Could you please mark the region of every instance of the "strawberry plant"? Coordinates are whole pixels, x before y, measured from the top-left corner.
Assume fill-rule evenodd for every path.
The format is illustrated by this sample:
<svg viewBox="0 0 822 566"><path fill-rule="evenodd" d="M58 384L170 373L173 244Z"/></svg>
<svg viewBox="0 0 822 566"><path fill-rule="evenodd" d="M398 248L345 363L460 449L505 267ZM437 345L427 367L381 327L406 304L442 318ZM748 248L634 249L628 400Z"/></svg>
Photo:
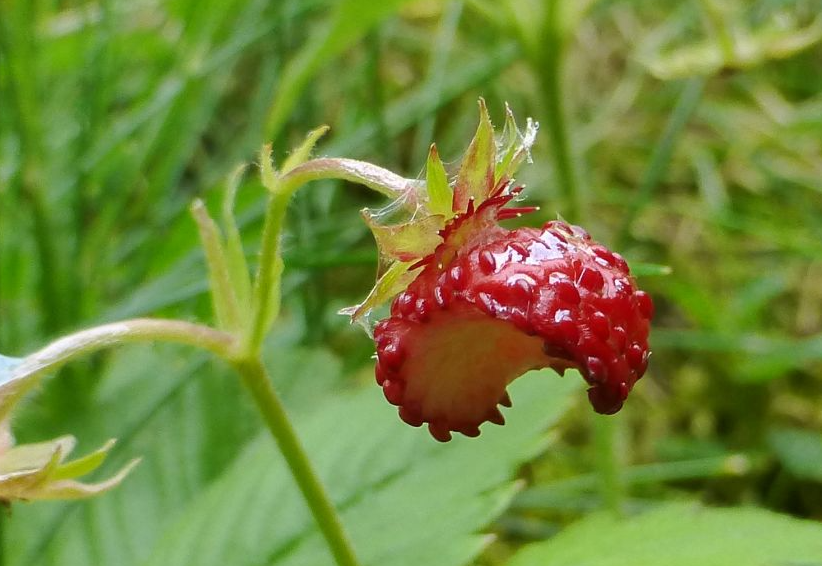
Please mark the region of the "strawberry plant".
<svg viewBox="0 0 822 566"><path fill-rule="evenodd" d="M654 2L519 0L307 0L0 2L0 353L0 465L0 565L304 565L553 566L585 564L815 564L820 561L822 456L819 410L820 311L819 100L819 0ZM537 120L516 121L506 103Z"/></svg>

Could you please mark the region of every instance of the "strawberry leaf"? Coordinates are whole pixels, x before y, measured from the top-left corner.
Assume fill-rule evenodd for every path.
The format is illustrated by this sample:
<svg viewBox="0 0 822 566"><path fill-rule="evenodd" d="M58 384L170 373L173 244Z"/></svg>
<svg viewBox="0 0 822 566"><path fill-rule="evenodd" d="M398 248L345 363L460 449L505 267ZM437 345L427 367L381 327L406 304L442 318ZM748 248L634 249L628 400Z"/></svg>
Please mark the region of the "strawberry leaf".
<svg viewBox="0 0 822 566"><path fill-rule="evenodd" d="M511 386L516 410L510 410L507 427L485 427L479 439L455 439L450 445L438 445L423 432L401 424L392 409L381 402L379 389L371 386L352 395L338 396L298 423L299 432L345 521L362 564L390 566L459 566L472 560L491 539L481 531L505 508L519 485L510 480L519 466L546 448L545 428L552 425L564 411L579 381L534 373ZM167 528L147 565L177 566L185 564L250 566L260 564L287 566L330 563L331 558L271 439L264 435L251 442L230 468L206 491L200 494Z"/></svg>
<svg viewBox="0 0 822 566"><path fill-rule="evenodd" d="M676 503L665 505L629 520L604 513L591 515L549 540L528 546L515 555L509 566L567 566L584 564L588 566L608 566L622 564L645 566L664 564L668 566L743 566L773 564L816 565L822 555L822 525L755 508L716 509L706 508L694 503Z"/></svg>

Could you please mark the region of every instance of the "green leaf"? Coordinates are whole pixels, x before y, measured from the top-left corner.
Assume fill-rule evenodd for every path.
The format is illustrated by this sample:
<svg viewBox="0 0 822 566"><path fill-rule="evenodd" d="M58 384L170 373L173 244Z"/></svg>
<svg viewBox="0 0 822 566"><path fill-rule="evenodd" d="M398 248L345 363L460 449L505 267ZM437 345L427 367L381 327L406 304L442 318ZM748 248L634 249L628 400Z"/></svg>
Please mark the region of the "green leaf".
<svg viewBox="0 0 822 566"><path fill-rule="evenodd" d="M142 462L118 488L103 496L85 502L17 506L4 528L7 543L4 557L8 566L47 566L74 564L105 564L135 566L143 562L166 531L195 496L226 470L246 442L259 432L260 422L237 378L221 364L205 363L205 356L165 346L144 346L120 349L109 359L98 393L83 412L64 416L51 427L26 419L28 434L49 435L56 429L69 429L82 440L105 434L120 438L100 472L107 475L126 465L133 456L142 456ZM299 415L341 386L341 361L326 349L294 347L291 337L275 330L264 351L276 385L291 410Z"/></svg>
<svg viewBox="0 0 822 566"><path fill-rule="evenodd" d="M252 285L241 236L235 217L235 204L237 191L246 166L242 165L235 168L226 180L226 185L221 208L221 218L223 231L225 235L225 251L228 270L234 292L236 297L239 315L243 326L247 325L251 315Z"/></svg>
<svg viewBox="0 0 822 566"><path fill-rule="evenodd" d="M530 545L515 555L508 566L757 566L786 565L822 566L822 525L809 521L804 521L754 508L712 509L693 503L677 503L667 505L628 520L604 513L592 515L573 525L554 538L541 543Z"/></svg>
<svg viewBox="0 0 822 566"><path fill-rule="evenodd" d="M435 443L426 432L403 424L375 386L327 403L297 429L340 510L363 563L390 566L458 566L474 557L488 540L478 533L506 506L513 492L512 473L545 447L545 431L564 411L571 393L579 388L580 380L559 378L551 372L535 372L512 385L513 408L507 412L508 424L504 427L485 426L479 439L456 438L448 444ZM147 564L212 566L230 563L236 566L267 564L285 565L328 564L331 559L271 439L265 434L249 445L228 471L179 516Z"/></svg>
<svg viewBox="0 0 822 566"><path fill-rule="evenodd" d="M103 463L116 442L114 438L105 443L98 449L82 457L63 464L60 467L56 472L55 477L59 479L69 479L90 473L98 468Z"/></svg>
<svg viewBox="0 0 822 566"><path fill-rule="evenodd" d="M444 166L440 158L435 144L431 144L426 169L426 186L428 197L428 207L432 214L439 215L449 218L452 216L452 205L453 195Z"/></svg>
<svg viewBox="0 0 822 566"><path fill-rule="evenodd" d="M469 203L473 199L477 205L485 200L493 189L495 163L495 144L493 127L484 100L480 98L479 102L480 120L477 130L461 163L454 189L453 208L454 212L465 211Z"/></svg>
<svg viewBox="0 0 822 566"><path fill-rule="evenodd" d="M769 432L768 442L785 468L798 478L822 483L822 434L796 428L780 427Z"/></svg>

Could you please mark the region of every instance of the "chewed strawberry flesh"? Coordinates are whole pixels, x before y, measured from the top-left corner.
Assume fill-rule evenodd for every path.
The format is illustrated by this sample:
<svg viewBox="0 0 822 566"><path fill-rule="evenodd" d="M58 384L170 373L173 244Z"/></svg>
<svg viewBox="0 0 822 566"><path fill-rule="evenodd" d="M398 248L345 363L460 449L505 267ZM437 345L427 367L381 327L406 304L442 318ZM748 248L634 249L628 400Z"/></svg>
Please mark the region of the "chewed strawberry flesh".
<svg viewBox="0 0 822 566"><path fill-rule="evenodd" d="M548 222L542 229L525 228L509 231L496 224L496 207L483 207L453 221L444 232L444 241L426 261L423 271L392 303L391 316L376 325L374 335L377 347L376 377L388 400L399 407L400 418L417 427L427 422L432 436L441 441L449 440L453 431L476 437L483 422L504 422L497 404L508 405L507 384L529 370L550 366L560 373L569 368L577 368L589 384L588 397L596 412L610 414L619 410L635 382L645 373L648 357L647 337L654 307L648 295L637 289L624 259L592 240L583 229L560 222Z"/></svg>

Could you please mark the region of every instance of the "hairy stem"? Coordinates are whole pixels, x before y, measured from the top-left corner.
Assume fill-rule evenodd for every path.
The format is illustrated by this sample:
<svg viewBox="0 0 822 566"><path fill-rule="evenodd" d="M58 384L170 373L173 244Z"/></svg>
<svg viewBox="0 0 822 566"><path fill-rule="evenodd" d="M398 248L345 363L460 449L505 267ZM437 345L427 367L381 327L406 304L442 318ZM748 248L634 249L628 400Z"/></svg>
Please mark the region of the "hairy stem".
<svg viewBox="0 0 822 566"><path fill-rule="evenodd" d="M16 401L37 385L43 375L54 371L74 359L109 347L126 343L141 342L163 341L195 346L209 351L229 361L233 357L234 339L229 335L205 326L176 320L156 319L132 319L120 322L108 324L80 331L63 337L49 344L40 350L23 358L21 362L15 366L0 392L0 421L6 418Z"/></svg>
<svg viewBox="0 0 822 566"><path fill-rule="evenodd" d="M416 197L415 181L407 179L388 170L366 162L344 158L319 158L307 162L294 168L282 177L283 191L290 193L309 181L323 179L339 179L361 184L391 198L404 198L409 205L414 205Z"/></svg>
<svg viewBox="0 0 822 566"><path fill-rule="evenodd" d="M255 402L287 463L294 478L321 530L330 550L339 566L359 566L353 548L330 498L312 465L295 431L260 359L237 360L234 364Z"/></svg>
<svg viewBox="0 0 822 566"><path fill-rule="evenodd" d="M103 325L81 331L62 337L36 352L24 358L21 364L15 367L11 379L25 379L55 370L66 363L81 356L112 346L126 343L139 342L164 341L194 346L210 351L223 358L230 359L233 342L233 338L227 334L205 326L178 320L141 318Z"/></svg>

